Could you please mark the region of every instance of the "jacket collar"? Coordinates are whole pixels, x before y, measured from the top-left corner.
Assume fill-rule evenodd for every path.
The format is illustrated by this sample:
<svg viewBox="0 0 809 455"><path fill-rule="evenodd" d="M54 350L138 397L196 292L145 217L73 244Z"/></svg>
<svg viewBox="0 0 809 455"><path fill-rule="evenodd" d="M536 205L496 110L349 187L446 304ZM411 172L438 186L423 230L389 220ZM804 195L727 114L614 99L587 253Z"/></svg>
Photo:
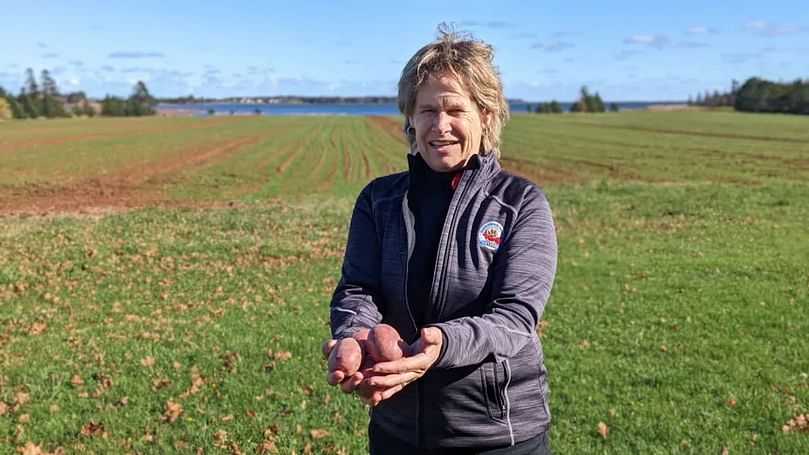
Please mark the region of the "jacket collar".
<svg viewBox="0 0 809 455"><path fill-rule="evenodd" d="M484 155L477 154L472 156L464 167L459 170L462 174L473 173L479 170L479 180L484 181L488 180L494 176L500 171L501 167L496 157L492 153ZM417 154L408 154L408 166L411 173L418 172L417 166L426 166L421 156Z"/></svg>

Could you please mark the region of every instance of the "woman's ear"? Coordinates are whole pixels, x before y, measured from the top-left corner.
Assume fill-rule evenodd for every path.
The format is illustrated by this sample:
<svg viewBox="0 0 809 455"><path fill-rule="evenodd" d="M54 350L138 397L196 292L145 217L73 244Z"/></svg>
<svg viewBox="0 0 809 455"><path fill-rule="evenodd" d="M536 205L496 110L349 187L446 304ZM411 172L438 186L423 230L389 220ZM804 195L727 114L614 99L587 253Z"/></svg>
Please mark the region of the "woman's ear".
<svg viewBox="0 0 809 455"><path fill-rule="evenodd" d="M490 128L492 121L492 115L490 111L484 110L482 113L481 117L482 129L487 132Z"/></svg>

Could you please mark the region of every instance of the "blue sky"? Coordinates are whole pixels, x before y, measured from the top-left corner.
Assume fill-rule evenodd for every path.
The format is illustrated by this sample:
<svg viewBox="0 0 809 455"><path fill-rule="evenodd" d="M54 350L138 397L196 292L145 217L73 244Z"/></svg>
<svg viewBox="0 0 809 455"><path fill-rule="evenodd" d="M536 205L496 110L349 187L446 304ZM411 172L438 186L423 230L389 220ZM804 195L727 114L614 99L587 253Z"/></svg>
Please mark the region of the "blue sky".
<svg viewBox="0 0 809 455"><path fill-rule="evenodd" d="M495 62L501 70L507 97L531 100L574 100L581 85L587 85L607 100L682 100L698 92L728 89L732 78L742 81L753 75L775 80L809 79L809 7L805 1L608 1L490 1L423 2L414 0L393 2L337 1L139 1L0 1L5 18L0 33L0 86L17 94L23 83L25 68L49 69L63 92L83 90L91 96L128 95L134 82L142 79L156 96L194 95L212 97L266 95L393 95L402 66L417 49L435 37L436 24L447 21L496 47Z"/></svg>

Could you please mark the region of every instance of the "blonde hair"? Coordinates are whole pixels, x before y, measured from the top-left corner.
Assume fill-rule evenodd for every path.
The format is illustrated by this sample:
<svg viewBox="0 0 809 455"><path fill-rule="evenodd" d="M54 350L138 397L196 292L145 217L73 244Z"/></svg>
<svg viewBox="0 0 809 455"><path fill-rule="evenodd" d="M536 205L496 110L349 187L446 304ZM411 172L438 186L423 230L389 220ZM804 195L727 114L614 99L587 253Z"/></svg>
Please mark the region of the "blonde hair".
<svg viewBox="0 0 809 455"><path fill-rule="evenodd" d="M494 51L492 46L476 40L470 35L462 35L449 29L446 24L441 24L438 29L438 38L423 47L411 57L403 69L398 85L398 101L399 109L406 118L404 127L406 137L413 153L416 149L416 140L409 119L414 113L418 92L425 84L445 75L453 76L467 91L482 114L486 113L490 114L490 120L483 128L481 144L483 154L492 154L500 158L500 134L509 117L509 111L499 74L493 63Z"/></svg>

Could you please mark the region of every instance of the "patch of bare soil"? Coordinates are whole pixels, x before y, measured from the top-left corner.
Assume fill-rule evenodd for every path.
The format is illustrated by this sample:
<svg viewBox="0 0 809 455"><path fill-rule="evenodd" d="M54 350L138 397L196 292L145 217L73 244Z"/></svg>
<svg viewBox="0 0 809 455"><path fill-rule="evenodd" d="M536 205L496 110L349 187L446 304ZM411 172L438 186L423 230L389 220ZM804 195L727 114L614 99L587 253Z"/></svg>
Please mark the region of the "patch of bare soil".
<svg viewBox="0 0 809 455"><path fill-rule="evenodd" d="M88 179L78 183L66 185L42 185L11 189L0 189L0 217L22 215L44 215L55 212L103 213L149 206L159 206L196 205L178 201L170 200L163 194L162 185L178 177L180 172L188 172L192 174L206 164L223 160L240 149L256 142L259 138L252 136L233 139L167 160L136 166L113 174Z"/></svg>
<svg viewBox="0 0 809 455"><path fill-rule="evenodd" d="M78 142L85 142L102 139L109 139L130 137L181 130L206 129L216 125L232 122L234 119L227 118L223 118L190 125L178 125L164 126L156 128L137 128L120 130L88 134L59 136L12 141L0 141L0 151L6 151L32 147L68 144ZM129 126L135 125L135 121Z"/></svg>
<svg viewBox="0 0 809 455"><path fill-rule="evenodd" d="M713 132L687 131L671 129L621 125L615 125L590 122L579 122L578 125L585 125L599 128L658 133L691 136L715 138L734 139L764 141L773 142L806 144L804 139L780 137L774 136L765 136L741 134L736 134Z"/></svg>
<svg viewBox="0 0 809 455"><path fill-rule="evenodd" d="M406 142L403 130L403 126L401 122L389 117L379 116L372 116L370 117L371 122L387 133L392 137L398 141L406 144Z"/></svg>
<svg viewBox="0 0 809 455"><path fill-rule="evenodd" d="M583 183L585 179L581 176L567 170L561 169L555 169L548 167L544 167L538 164L517 158L511 157L501 157L500 161L504 169L514 174L525 178L542 185L550 183L569 184L579 184Z"/></svg>

